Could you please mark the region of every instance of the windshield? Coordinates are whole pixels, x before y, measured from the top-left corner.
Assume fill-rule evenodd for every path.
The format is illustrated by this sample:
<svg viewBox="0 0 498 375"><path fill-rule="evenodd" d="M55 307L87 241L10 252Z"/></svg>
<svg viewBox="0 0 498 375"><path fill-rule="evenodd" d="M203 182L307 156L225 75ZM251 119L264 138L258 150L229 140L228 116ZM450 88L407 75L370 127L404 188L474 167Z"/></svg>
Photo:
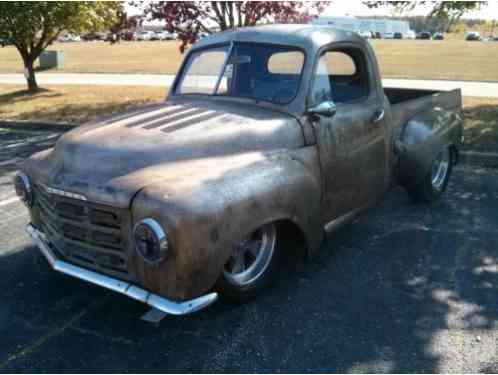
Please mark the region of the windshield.
<svg viewBox="0 0 498 375"><path fill-rule="evenodd" d="M191 54L186 63L175 91L177 95L194 94L199 94L250 98L280 104L286 104L293 100L298 90L305 57L301 50L291 47L249 43L234 43L232 47L228 45L214 48L205 49Z"/></svg>

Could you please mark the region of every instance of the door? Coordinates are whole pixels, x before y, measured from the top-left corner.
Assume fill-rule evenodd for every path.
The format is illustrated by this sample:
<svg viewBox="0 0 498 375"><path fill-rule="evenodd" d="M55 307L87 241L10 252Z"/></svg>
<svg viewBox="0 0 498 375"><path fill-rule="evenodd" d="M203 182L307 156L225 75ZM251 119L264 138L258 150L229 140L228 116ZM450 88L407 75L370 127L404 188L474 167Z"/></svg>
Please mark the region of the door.
<svg viewBox="0 0 498 375"><path fill-rule="evenodd" d="M311 118L316 134L322 173L324 222L329 222L353 211L365 207L379 198L386 189L387 160L386 153L387 130L384 118L384 103L376 91L366 55L362 49L350 46L328 50L320 55L313 80L310 102L310 108L325 102L334 102L335 112L332 116L316 115Z"/></svg>

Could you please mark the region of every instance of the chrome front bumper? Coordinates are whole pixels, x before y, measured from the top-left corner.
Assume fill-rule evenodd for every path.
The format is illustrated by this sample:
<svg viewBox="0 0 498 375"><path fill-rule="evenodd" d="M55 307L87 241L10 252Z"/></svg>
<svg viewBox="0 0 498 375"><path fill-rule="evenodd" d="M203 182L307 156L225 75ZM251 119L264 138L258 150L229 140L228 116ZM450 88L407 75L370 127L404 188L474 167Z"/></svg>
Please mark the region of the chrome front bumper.
<svg viewBox="0 0 498 375"><path fill-rule="evenodd" d="M56 258L49 246L44 234L38 230L33 225L28 224L25 229L31 237L54 270L111 290L125 295L131 298L144 303L163 312L174 315L182 315L192 313L208 306L217 300L217 293L211 293L192 300L181 302L175 302L156 295L132 284L104 275L79 267Z"/></svg>

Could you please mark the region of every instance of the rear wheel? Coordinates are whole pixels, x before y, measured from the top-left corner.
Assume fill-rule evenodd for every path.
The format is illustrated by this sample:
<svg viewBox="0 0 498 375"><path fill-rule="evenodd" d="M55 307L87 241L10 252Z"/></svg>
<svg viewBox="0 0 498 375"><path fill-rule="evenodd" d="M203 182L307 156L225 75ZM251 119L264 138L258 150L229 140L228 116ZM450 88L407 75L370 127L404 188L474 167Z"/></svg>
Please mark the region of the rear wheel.
<svg viewBox="0 0 498 375"><path fill-rule="evenodd" d="M229 259L225 265L216 287L222 296L236 302L244 302L253 298L271 282L276 270L279 254L277 240L277 229L275 223L271 223L263 226L242 240L236 243L232 247L232 252Z"/></svg>
<svg viewBox="0 0 498 375"><path fill-rule="evenodd" d="M415 200L430 203L436 202L445 191L450 178L453 164L452 154L451 149L447 147L440 151L434 160L431 169L421 184L408 190L410 194Z"/></svg>

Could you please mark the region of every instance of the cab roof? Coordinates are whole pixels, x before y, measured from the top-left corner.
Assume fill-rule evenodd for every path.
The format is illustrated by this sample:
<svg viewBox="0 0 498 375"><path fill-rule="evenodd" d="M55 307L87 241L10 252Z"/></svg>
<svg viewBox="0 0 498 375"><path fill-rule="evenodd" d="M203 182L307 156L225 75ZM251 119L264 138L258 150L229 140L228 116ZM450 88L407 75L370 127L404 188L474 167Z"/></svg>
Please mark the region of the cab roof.
<svg viewBox="0 0 498 375"><path fill-rule="evenodd" d="M318 50L321 46L336 42L364 42L364 39L352 32L322 25L300 24L279 24L277 25L268 25L238 28L217 33L203 38L193 45L192 49L202 48L210 45L233 42L254 42L293 46L309 51Z"/></svg>

